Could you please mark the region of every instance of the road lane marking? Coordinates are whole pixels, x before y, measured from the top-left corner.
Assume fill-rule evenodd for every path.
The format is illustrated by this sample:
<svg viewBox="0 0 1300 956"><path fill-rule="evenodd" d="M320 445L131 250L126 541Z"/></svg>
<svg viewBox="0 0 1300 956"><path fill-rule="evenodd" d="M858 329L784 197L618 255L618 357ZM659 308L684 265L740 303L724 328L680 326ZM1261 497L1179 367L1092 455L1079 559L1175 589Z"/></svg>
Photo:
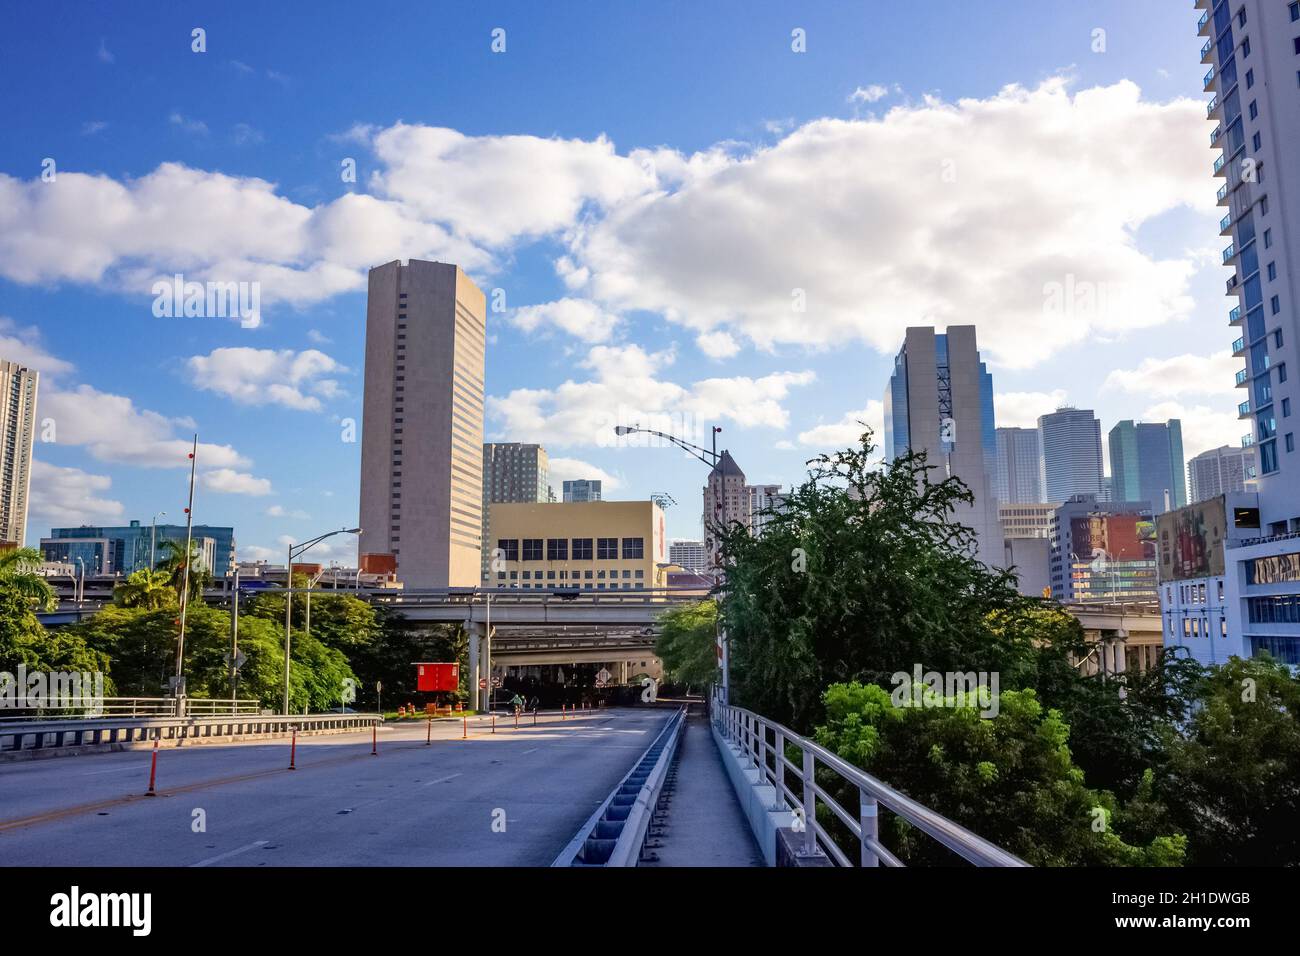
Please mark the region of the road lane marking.
<svg viewBox="0 0 1300 956"><path fill-rule="evenodd" d="M521 755L526 755L535 752L541 748L535 747L527 750L523 751Z"/></svg>
<svg viewBox="0 0 1300 956"><path fill-rule="evenodd" d="M431 786L436 784L443 783L463 775L460 773L454 773L422 784L423 787Z"/></svg>
<svg viewBox="0 0 1300 956"><path fill-rule="evenodd" d="M204 867L266 845L270 841L264 840L260 840L247 845L207 859L191 864L191 867Z"/></svg>

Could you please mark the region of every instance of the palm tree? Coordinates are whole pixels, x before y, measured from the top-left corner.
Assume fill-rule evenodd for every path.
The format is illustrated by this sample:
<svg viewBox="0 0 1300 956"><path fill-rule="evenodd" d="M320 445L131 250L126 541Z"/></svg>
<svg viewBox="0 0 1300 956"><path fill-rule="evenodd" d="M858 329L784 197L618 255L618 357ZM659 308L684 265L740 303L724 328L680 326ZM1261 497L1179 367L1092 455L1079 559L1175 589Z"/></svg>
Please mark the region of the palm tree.
<svg viewBox="0 0 1300 956"><path fill-rule="evenodd" d="M157 566L158 571L166 575L169 586L175 591L178 601L184 586L186 562L184 556L184 543L171 539L166 539L160 543L161 556ZM196 543L191 542L189 561L189 599L193 600L200 597L203 590L211 580L211 574L204 566Z"/></svg>
<svg viewBox="0 0 1300 956"><path fill-rule="evenodd" d="M43 560L43 555L37 549L21 547L0 552L0 584L10 586L31 603L37 610L52 611L58 606L57 593L44 577L36 573Z"/></svg>
<svg viewBox="0 0 1300 956"><path fill-rule="evenodd" d="M114 602L122 607L156 610L175 603L176 599L170 585L170 575L167 571L142 569L129 575L127 580L114 588Z"/></svg>

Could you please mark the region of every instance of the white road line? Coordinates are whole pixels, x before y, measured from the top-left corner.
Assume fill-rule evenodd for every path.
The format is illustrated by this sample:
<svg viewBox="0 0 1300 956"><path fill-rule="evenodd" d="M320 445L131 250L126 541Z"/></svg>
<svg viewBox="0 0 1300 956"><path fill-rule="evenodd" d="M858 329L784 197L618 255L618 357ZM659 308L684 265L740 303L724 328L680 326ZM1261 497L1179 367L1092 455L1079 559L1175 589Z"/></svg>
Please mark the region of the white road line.
<svg viewBox="0 0 1300 956"><path fill-rule="evenodd" d="M191 864L191 867L204 867L227 859L250 850L256 849L267 844L270 841L264 840L260 840L255 842L225 853Z"/></svg>
<svg viewBox="0 0 1300 956"><path fill-rule="evenodd" d="M535 747L529 749L522 752L521 755L526 755L535 752L541 748Z"/></svg>
<svg viewBox="0 0 1300 956"><path fill-rule="evenodd" d="M449 781L462 775L462 773L455 773L421 784L425 787Z"/></svg>
<svg viewBox="0 0 1300 956"><path fill-rule="evenodd" d="M93 771L84 773L81 775L99 775L117 772L138 771L140 767L134 766L117 768L109 770Z"/></svg>

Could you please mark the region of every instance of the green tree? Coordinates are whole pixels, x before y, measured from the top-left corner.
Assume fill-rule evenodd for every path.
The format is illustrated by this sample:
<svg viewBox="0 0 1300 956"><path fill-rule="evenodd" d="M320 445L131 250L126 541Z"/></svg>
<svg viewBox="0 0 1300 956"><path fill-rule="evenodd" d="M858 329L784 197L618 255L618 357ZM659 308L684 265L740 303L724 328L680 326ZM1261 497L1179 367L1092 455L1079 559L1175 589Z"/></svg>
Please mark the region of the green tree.
<svg viewBox="0 0 1300 956"><path fill-rule="evenodd" d="M41 552L33 548L22 547L0 551L0 583L14 590L38 610L53 611L58 605L57 593L47 580L37 572L43 561Z"/></svg>
<svg viewBox="0 0 1300 956"><path fill-rule="evenodd" d="M1073 764L1068 744L1070 730L1057 711L1043 707L1033 689L1001 692L996 716L982 717L979 708L949 697L939 706L901 705L879 686L854 683L832 685L825 693L826 723L815 730L816 741L916 800L1035 865L1180 865L1186 850L1186 837L1163 833L1138 846L1123 839L1125 816L1112 794L1087 788L1082 771ZM908 863L949 864L955 858L945 848L891 813L882 815L882 841ZM838 779L828 771L822 785L836 788Z"/></svg>
<svg viewBox="0 0 1300 956"><path fill-rule="evenodd" d="M30 595L7 581L0 581L0 671L16 673L21 664L27 671L101 673L106 675L105 694L112 694L112 681L108 678L109 658L88 645L81 637L67 631L47 632L33 611Z"/></svg>
<svg viewBox="0 0 1300 956"><path fill-rule="evenodd" d="M656 655L662 660L665 672L669 680L677 683L699 687L715 681L718 671L716 645L718 616L716 602L711 599L692 604L671 608L658 617L659 634L655 648Z"/></svg>
<svg viewBox="0 0 1300 956"><path fill-rule="evenodd" d="M185 586L186 559L184 542L165 538L158 546L161 555L156 567L166 574L170 586L175 593L178 601ZM189 602L196 602L212 579L211 573L204 565L196 542L191 542L189 558Z"/></svg>
<svg viewBox="0 0 1300 956"><path fill-rule="evenodd" d="M177 603L177 596L170 583L170 576L167 571L142 569L129 575L126 581L115 586L113 594L114 603L123 607L157 610Z"/></svg>

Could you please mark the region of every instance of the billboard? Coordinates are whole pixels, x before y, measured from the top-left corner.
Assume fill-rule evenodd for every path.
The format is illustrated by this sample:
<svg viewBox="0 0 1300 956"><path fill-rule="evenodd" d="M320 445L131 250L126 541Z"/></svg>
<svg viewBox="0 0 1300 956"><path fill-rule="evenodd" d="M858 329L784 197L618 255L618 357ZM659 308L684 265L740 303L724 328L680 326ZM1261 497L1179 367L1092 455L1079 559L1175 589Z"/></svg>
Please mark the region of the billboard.
<svg viewBox="0 0 1300 956"><path fill-rule="evenodd" d="M1205 577L1221 576L1225 573L1224 544L1227 525L1225 499L1220 496L1159 515L1156 520L1159 551L1159 581L1166 582Z"/></svg>
<svg viewBox="0 0 1300 956"><path fill-rule="evenodd" d="M427 662L417 662L417 689L422 692L456 692L459 688L458 663Z"/></svg>
<svg viewBox="0 0 1300 956"><path fill-rule="evenodd" d="M1093 560L1103 553L1110 562L1156 560L1156 529L1148 512L1109 513L1099 512L1071 518L1071 556L1076 562Z"/></svg>

